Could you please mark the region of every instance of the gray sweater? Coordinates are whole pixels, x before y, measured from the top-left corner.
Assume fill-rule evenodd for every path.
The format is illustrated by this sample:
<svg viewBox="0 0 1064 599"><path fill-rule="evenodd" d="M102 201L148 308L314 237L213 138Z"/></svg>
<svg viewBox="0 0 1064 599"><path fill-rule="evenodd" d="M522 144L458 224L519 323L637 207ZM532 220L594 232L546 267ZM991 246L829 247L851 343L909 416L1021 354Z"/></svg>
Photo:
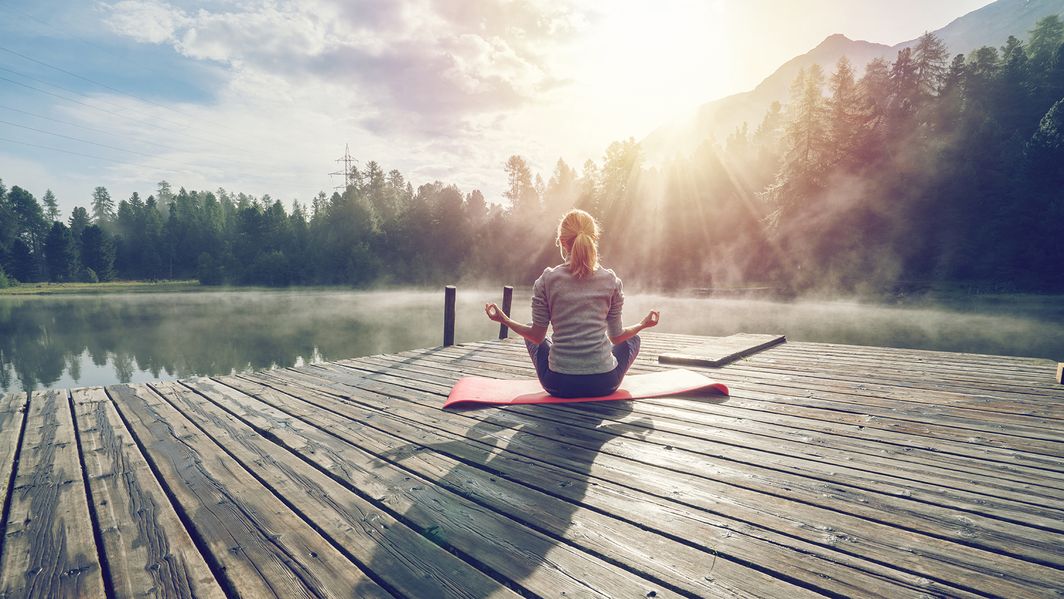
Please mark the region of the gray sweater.
<svg viewBox="0 0 1064 599"><path fill-rule="evenodd" d="M607 333L611 336L620 335L623 329L621 318L623 302L622 282L612 270L599 267L588 277L581 279L574 278L565 264L545 269L533 286L532 303L532 325L546 327L549 322L553 328L552 343L548 363L550 370L565 374L596 374L612 371L617 365Z"/></svg>

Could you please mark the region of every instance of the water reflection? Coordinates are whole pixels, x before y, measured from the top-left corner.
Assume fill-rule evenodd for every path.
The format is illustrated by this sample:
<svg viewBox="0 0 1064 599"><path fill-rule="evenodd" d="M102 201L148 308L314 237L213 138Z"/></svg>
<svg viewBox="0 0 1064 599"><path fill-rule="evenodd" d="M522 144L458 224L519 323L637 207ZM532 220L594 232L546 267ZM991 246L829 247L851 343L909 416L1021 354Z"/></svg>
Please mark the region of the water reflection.
<svg viewBox="0 0 1064 599"><path fill-rule="evenodd" d="M99 385L239 372L439 345L442 334L442 292L345 292L330 291L224 292L79 296L0 297L0 390L9 391L53 387ZM460 341L488 337L493 327L487 325L478 331L472 318L466 318L457 336ZM463 313L472 311L479 297L468 293L462 304Z"/></svg>
<svg viewBox="0 0 1064 599"><path fill-rule="evenodd" d="M304 289L296 291L216 291L114 295L0 297L0 391L110 384L228 373L437 346L442 338L442 290L366 292ZM631 293L625 307L627 321L653 307L663 310L659 331L716 336L742 332L785 333L791 339L1064 359L1064 304L1059 297L1029 297L901 306L889 306L833 301L776 302L763 300L677 298ZM458 290L457 342L494 338L499 330L480 313L484 301L498 301L499 291ZM514 297L514 318L529 319L527 294Z"/></svg>

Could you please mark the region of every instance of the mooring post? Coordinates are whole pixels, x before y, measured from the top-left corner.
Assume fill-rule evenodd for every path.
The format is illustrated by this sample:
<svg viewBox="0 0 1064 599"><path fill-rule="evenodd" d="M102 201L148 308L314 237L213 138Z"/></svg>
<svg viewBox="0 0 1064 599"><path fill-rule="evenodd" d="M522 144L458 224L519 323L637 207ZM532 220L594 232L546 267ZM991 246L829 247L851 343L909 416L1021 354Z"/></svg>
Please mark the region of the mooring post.
<svg viewBox="0 0 1064 599"><path fill-rule="evenodd" d="M1064 384L1064 362L1062 362L1057 364L1056 382L1059 384Z"/></svg>
<svg viewBox="0 0 1064 599"><path fill-rule="evenodd" d="M447 285L445 289L444 322L444 335L443 344L445 347L454 345L455 316L456 296L456 287L452 285Z"/></svg>
<svg viewBox="0 0 1064 599"><path fill-rule="evenodd" d="M507 316L509 316L511 311L513 288L512 286L504 286L503 289L502 312ZM508 327L504 324L500 324L499 339L506 339L508 335Z"/></svg>

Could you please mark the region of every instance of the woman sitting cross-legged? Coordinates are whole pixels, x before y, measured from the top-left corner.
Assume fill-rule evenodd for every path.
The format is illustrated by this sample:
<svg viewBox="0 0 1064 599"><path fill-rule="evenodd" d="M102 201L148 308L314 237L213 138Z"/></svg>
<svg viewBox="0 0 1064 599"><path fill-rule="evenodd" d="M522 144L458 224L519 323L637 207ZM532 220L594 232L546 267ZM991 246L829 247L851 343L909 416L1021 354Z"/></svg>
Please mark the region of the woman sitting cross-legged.
<svg viewBox="0 0 1064 599"><path fill-rule="evenodd" d="M524 338L539 379L545 391L557 397L594 397L608 395L615 391L638 354L640 346L639 332L658 323L659 313L653 310L638 324L623 328L621 317L623 303L622 282L616 274L598 263L599 226L591 215L581 210L572 210L563 216L558 227L556 242L565 263L546 269L533 286L531 326L519 323L508 317L493 303L485 304L485 311L491 320L504 324ZM548 324L553 327L553 338L546 339Z"/></svg>

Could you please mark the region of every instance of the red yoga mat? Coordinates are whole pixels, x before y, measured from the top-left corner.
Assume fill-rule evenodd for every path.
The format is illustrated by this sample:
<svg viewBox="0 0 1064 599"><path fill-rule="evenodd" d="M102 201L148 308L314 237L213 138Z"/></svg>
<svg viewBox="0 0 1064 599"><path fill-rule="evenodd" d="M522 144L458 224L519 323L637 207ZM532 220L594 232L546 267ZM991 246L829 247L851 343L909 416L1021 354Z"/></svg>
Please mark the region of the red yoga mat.
<svg viewBox="0 0 1064 599"><path fill-rule="evenodd" d="M549 395L542 388L538 380L532 379L510 380L479 377L463 377L454 386L442 408L502 405L567 403L599 401L626 400L665 396L705 390L713 390L728 396L728 387L701 374L685 369L675 369L651 373L630 375L625 377L620 388L610 395L594 397L574 398L562 398Z"/></svg>

